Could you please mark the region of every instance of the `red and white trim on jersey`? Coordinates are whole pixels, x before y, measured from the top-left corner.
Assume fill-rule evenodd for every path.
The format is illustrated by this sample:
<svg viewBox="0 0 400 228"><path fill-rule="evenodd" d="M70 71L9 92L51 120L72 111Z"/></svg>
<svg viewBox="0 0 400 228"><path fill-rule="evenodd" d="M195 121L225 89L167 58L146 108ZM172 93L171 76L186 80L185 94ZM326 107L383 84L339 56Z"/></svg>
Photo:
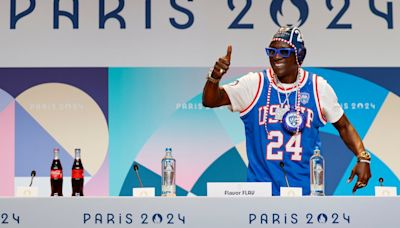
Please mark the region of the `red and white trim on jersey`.
<svg viewBox="0 0 400 228"><path fill-rule="evenodd" d="M274 73L271 67L267 71L267 76L269 80L270 83L272 83L272 86L277 90L284 93L295 91L297 87L295 86L297 85L293 84L294 85L288 88L284 88L276 84L274 78ZM300 72L299 87L301 88L306 84L309 74L309 73L301 69L300 68Z"/></svg>
<svg viewBox="0 0 400 228"><path fill-rule="evenodd" d="M318 111L318 115L320 119L320 120L324 125L328 122L327 121L324 115L323 116L323 111L321 105L318 89L318 77L315 73L313 76L313 81L312 79L313 84L314 96L316 102L316 106Z"/></svg>
<svg viewBox="0 0 400 228"><path fill-rule="evenodd" d="M240 112L240 116L244 116L245 115L250 111L251 111L254 106L257 102L261 95L263 89L264 81L264 77L262 72L258 72L259 80L257 91L256 94L254 98L248 107L243 110Z"/></svg>

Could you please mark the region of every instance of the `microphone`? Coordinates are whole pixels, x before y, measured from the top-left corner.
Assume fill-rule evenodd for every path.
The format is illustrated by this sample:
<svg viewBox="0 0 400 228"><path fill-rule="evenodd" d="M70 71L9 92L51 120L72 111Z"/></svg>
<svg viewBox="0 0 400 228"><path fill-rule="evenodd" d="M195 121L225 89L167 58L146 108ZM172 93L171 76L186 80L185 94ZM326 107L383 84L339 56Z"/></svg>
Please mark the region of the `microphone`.
<svg viewBox="0 0 400 228"><path fill-rule="evenodd" d="M290 187L289 184L286 171L285 172L284 165L284 164L281 160L280 164L280 168L282 169L285 179L286 183L286 187Z"/></svg>
<svg viewBox="0 0 400 228"><path fill-rule="evenodd" d="M383 182L384 180L381 176L379 179L380 184L381 188L383 186Z"/></svg>
<svg viewBox="0 0 400 228"><path fill-rule="evenodd" d="M135 162L134 166L134 170L136 174L137 178L139 182L140 187L144 187L143 186L138 170L139 168L137 164Z"/></svg>
<svg viewBox="0 0 400 228"><path fill-rule="evenodd" d="M33 180L36 175L36 171L34 170L32 170L31 175L31 181L29 187L31 187L33 182Z"/></svg>

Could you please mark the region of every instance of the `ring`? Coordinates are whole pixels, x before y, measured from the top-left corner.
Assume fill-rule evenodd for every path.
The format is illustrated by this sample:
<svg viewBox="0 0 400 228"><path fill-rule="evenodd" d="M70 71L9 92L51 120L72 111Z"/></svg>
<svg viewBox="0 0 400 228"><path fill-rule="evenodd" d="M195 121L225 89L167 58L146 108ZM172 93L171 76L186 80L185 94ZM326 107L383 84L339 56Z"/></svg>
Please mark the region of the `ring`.
<svg viewBox="0 0 400 228"><path fill-rule="evenodd" d="M220 71L220 74L222 74L226 71L224 69L220 69L219 73Z"/></svg>

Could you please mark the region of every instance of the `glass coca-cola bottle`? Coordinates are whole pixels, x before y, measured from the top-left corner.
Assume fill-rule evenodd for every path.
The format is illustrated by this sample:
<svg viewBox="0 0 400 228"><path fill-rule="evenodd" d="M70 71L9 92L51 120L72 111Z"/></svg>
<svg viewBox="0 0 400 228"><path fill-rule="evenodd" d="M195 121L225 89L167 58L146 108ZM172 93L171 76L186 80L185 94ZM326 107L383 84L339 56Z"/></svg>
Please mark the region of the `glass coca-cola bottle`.
<svg viewBox="0 0 400 228"><path fill-rule="evenodd" d="M80 149L75 149L75 157L74 162L72 168L71 180L72 186L72 196L83 196L84 176L84 170L81 159L81 153Z"/></svg>
<svg viewBox="0 0 400 228"><path fill-rule="evenodd" d="M62 190L63 184L63 177L62 166L59 157L59 150L58 148L54 148L53 153L54 151L54 157L52 163L50 172L51 192L51 196L63 196Z"/></svg>

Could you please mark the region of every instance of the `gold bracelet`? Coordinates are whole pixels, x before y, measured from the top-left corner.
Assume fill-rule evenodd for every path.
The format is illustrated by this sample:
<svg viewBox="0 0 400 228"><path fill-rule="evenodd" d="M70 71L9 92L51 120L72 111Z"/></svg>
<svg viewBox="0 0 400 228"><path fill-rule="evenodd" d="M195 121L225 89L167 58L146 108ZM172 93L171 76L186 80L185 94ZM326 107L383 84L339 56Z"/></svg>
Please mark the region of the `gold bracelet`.
<svg viewBox="0 0 400 228"><path fill-rule="evenodd" d="M362 151L364 152L359 153L357 156L358 161L362 161L360 160L366 161L364 160L370 161L371 159L371 155L366 151Z"/></svg>

